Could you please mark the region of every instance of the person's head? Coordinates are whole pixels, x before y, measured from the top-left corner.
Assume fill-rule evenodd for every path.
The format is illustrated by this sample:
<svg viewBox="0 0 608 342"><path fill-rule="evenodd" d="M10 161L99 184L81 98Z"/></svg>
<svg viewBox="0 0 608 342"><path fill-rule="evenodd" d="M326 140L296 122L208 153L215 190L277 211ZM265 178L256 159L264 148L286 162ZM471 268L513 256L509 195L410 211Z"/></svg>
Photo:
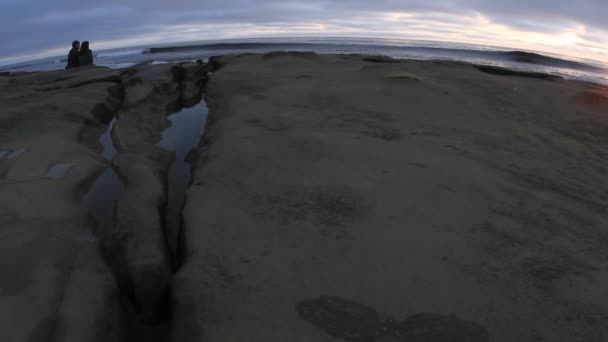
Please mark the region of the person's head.
<svg viewBox="0 0 608 342"><path fill-rule="evenodd" d="M85 42L82 42L80 49L80 51L85 52L89 51L89 42L87 41L83 41Z"/></svg>
<svg viewBox="0 0 608 342"><path fill-rule="evenodd" d="M72 42L72 48L77 50L80 49L80 42L77 40L76 40Z"/></svg>

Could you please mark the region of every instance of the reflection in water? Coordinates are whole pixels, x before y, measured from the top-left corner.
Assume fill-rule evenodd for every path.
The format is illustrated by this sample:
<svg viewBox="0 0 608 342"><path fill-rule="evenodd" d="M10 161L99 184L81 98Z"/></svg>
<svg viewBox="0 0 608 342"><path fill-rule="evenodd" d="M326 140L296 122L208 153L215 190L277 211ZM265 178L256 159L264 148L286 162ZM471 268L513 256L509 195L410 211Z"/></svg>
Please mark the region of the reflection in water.
<svg viewBox="0 0 608 342"><path fill-rule="evenodd" d="M98 227L108 227L113 225L115 207L117 199L124 189L124 188L116 172L111 167L107 167L95 181L89 192L85 196L83 201L96 221L97 221Z"/></svg>
<svg viewBox="0 0 608 342"><path fill-rule="evenodd" d="M110 123L106 132L100 137L99 142L102 144L103 148L102 156L107 160L112 160L116 156L117 152L116 148L114 146L112 138L112 131L114 126L116 122L116 117Z"/></svg>
<svg viewBox="0 0 608 342"><path fill-rule="evenodd" d="M21 148L13 151L3 151L0 153L0 157L4 157L5 156L9 159L13 159L18 157L22 155L26 152L26 149L25 148Z"/></svg>
<svg viewBox="0 0 608 342"><path fill-rule="evenodd" d="M168 174L168 196L167 217L166 221L167 229L167 237L170 249L175 252L177 245L177 238L179 234L181 222L181 212L184 205L185 197L186 192L191 179L191 175L190 164L185 160L189 152L198 144L203 133L207 116L207 107L204 99L201 103L193 107L184 109L168 117L172 124L169 128L162 133L162 139L159 145L163 149L175 152L175 160L170 167Z"/></svg>
<svg viewBox="0 0 608 342"><path fill-rule="evenodd" d="M89 193L86 194L83 201L100 228L111 227L114 223L114 214L117 200L124 189L122 182L112 167L107 167L94 182ZM100 137L99 141L103 147L102 155L106 160L111 161L117 154L112 138L112 130L116 122L116 117L110 123L106 132Z"/></svg>
<svg viewBox="0 0 608 342"><path fill-rule="evenodd" d="M64 178L71 168L74 167L74 163L57 163L50 167L49 171L47 172L47 176L48 178L56 180Z"/></svg>

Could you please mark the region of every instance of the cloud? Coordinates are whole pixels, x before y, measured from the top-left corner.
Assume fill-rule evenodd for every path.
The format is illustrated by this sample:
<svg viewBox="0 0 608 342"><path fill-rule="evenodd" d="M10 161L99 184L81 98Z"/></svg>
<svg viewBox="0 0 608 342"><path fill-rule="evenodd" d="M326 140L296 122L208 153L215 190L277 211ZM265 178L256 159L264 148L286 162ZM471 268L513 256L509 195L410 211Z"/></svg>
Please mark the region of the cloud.
<svg viewBox="0 0 608 342"><path fill-rule="evenodd" d="M502 1L480 0L349 0L309 0L305 1L283 0L258 1L254 0L219 1L201 0L111 0L94 2L77 0L0 0L0 41L5 42L0 48L0 62L28 56L47 55L59 48L68 48L72 39L90 39L97 49L115 47L126 44L144 44L176 41L213 39L270 35L341 35L380 36L431 39L468 40L472 37L476 42L524 46L537 46L541 49L571 49L573 53L608 59L607 41L608 25L605 15L608 11L608 0L520 0ZM558 38L543 43L545 36Z"/></svg>

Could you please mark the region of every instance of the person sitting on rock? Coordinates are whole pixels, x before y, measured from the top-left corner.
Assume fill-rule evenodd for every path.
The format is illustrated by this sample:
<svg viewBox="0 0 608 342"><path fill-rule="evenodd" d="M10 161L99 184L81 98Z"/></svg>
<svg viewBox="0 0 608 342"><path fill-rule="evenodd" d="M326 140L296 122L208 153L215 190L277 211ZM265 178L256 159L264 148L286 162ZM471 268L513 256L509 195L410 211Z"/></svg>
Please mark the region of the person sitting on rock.
<svg viewBox="0 0 608 342"><path fill-rule="evenodd" d="M88 66L93 65L93 54L91 50L89 48L89 43L88 41L84 41L81 46L80 51L78 55L78 58L79 66Z"/></svg>
<svg viewBox="0 0 608 342"><path fill-rule="evenodd" d="M79 66L79 55L80 43L78 40L74 40L72 44L72 48L70 51L68 56L66 69L71 69Z"/></svg>

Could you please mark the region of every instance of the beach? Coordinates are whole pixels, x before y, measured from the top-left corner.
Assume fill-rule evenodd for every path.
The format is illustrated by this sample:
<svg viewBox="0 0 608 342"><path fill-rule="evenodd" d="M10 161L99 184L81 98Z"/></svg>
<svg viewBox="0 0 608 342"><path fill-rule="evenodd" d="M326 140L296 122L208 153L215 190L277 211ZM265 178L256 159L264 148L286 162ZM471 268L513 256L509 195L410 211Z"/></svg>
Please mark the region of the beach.
<svg viewBox="0 0 608 342"><path fill-rule="evenodd" d="M608 87L548 75L447 61L400 60L360 55L319 55L308 52L276 53L213 57L207 64L177 63L138 66L127 69L85 68L80 70L0 74L0 95L0 340L5 341L260 341L600 341L608 339L608 186L605 176L608 166ZM186 157L192 171L178 233L166 227L167 173L176 155L158 146L170 123L166 116L202 102L201 94L209 111L205 134ZM119 185L109 214L100 218L92 214L90 193L101 173L113 171ZM112 142L117 155L104 159L99 139L113 119ZM179 237L175 245L166 242L173 234Z"/></svg>

